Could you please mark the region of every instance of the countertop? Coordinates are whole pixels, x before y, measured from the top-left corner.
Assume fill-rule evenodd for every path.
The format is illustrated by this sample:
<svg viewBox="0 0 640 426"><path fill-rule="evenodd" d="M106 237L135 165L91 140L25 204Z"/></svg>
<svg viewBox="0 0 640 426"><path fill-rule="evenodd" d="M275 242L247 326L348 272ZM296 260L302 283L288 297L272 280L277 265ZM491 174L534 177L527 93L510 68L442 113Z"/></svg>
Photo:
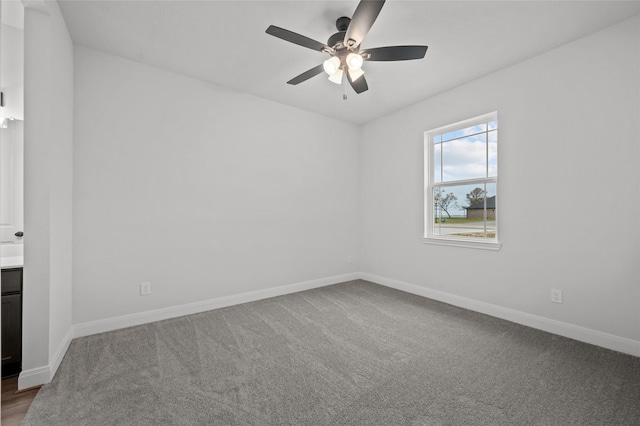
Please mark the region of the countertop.
<svg viewBox="0 0 640 426"><path fill-rule="evenodd" d="M23 264L24 260L23 256L16 256L12 257L4 257L0 258L0 265L1 269L5 269L23 267Z"/></svg>

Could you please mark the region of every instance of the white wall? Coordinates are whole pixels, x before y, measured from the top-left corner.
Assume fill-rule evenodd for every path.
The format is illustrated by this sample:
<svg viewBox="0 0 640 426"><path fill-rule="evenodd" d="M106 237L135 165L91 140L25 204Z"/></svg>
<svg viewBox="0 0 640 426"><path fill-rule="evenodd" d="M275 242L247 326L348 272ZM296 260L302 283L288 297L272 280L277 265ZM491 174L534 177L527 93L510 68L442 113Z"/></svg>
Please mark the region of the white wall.
<svg viewBox="0 0 640 426"><path fill-rule="evenodd" d="M60 362L71 338L71 274L72 192L73 46L56 2L31 2L25 12L25 115L24 134L25 156L24 175L25 201L24 230L27 241L24 252L23 338L23 369L19 379L19 387L24 388L49 381Z"/></svg>
<svg viewBox="0 0 640 426"><path fill-rule="evenodd" d="M632 345L640 340L640 275L639 270L640 118L640 22L638 17L455 89L368 124L362 127L361 168L362 270L377 280L443 295L453 295L447 300L472 301L516 311L515 317L535 316L584 331L594 331ZM501 252L494 252L423 244L423 131L496 110L499 114L499 188ZM549 303L551 287L564 289L564 304Z"/></svg>
<svg viewBox="0 0 640 426"><path fill-rule="evenodd" d="M73 322L80 324L334 276L356 271L355 264L347 264L347 255L357 256L358 150L359 130L356 126L81 47L75 47L75 132L74 143ZM139 286L142 281L151 281L152 295L139 296Z"/></svg>
<svg viewBox="0 0 640 426"><path fill-rule="evenodd" d="M58 6L55 2L55 7L51 6L50 19L58 24L52 26L52 57L54 61L51 71L53 102L52 108L53 114L50 142L56 148L49 151L49 160L52 165L50 177L50 241L51 247L50 292L50 339L49 356L50 362L60 362L70 341L72 318L72 273L73 183L73 94L74 86L73 63L73 45Z"/></svg>

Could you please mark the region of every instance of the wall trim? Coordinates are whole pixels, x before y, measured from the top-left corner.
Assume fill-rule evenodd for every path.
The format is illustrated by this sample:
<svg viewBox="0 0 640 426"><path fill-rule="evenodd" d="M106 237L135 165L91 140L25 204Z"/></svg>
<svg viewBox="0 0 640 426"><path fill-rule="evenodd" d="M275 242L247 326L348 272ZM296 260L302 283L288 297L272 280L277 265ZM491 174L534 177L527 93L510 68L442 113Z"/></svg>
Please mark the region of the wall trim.
<svg viewBox="0 0 640 426"><path fill-rule="evenodd" d="M67 331L56 351L52 359L48 365L34 368L27 370L23 370L20 374L18 380L18 390L24 390L33 387L42 385L50 382L54 376L62 361L73 339L73 325Z"/></svg>
<svg viewBox="0 0 640 426"><path fill-rule="evenodd" d="M52 377L50 367L48 364L47 366L39 367L27 370L23 370L20 374L18 380L18 390L26 389L48 383L50 382Z"/></svg>
<svg viewBox="0 0 640 426"><path fill-rule="evenodd" d="M369 273L355 272L330 277L301 282L197 302L111 318L72 325L61 342L49 365L21 371L17 388L21 390L49 383L57 371L73 339L77 338L157 321L189 315L226 307L308 290L359 279L449 304L580 341L616 351L640 357L640 341L635 340L531 314L425 287Z"/></svg>
<svg viewBox="0 0 640 426"><path fill-rule="evenodd" d="M212 299L154 310L77 324L73 328L73 338L81 337L149 323L157 321L189 315L240 304L326 286L348 281L359 279L360 273L356 272L296 283Z"/></svg>
<svg viewBox="0 0 640 426"><path fill-rule="evenodd" d="M77 324L70 327L48 365L25 370L20 373L18 381L18 389L22 390L48 383L53 379L73 339L76 338L153 322L212 310L307 290L359 279L361 274L356 272L312 280L275 287L202 301L117 317Z"/></svg>
<svg viewBox="0 0 640 426"><path fill-rule="evenodd" d="M73 339L73 325L68 330L63 339L60 343L57 350L54 355L50 363L51 378L53 378L59 367Z"/></svg>
<svg viewBox="0 0 640 426"><path fill-rule="evenodd" d="M640 357L640 341L627 338L543 317L452 294L413 284L368 273L361 273L359 278L384 286L432 299L520 324L608 349Z"/></svg>

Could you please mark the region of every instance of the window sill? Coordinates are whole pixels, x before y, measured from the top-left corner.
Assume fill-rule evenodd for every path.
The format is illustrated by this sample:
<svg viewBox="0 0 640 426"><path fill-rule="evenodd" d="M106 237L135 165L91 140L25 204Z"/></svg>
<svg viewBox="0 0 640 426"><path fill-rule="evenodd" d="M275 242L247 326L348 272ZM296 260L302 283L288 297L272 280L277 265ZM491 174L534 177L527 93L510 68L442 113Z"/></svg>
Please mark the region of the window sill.
<svg viewBox="0 0 640 426"><path fill-rule="evenodd" d="M444 238L432 237L423 237L423 243L426 244L442 245L447 246L459 247L477 249L490 250L497 251L501 249L502 244L499 242L479 241L475 240L459 239Z"/></svg>

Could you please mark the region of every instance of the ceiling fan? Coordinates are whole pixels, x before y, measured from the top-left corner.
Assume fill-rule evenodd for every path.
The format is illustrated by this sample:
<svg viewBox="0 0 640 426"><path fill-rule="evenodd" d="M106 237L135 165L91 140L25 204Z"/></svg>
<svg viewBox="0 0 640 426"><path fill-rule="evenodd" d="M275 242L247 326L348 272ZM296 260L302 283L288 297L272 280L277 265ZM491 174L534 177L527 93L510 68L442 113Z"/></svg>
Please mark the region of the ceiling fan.
<svg viewBox="0 0 640 426"><path fill-rule="evenodd" d="M345 74L348 81L355 92L359 94L369 89L362 68L363 61L396 61L421 59L425 56L428 46L409 45L405 46L390 46L360 50L360 45L377 18L386 0L361 0L356 9L352 18L344 17L338 18L336 22L337 33L332 35L325 44L288 30L272 25L267 28L266 33L292 43L315 50L329 54L330 58L326 60L321 64L291 79L287 83L293 85L301 83L325 71L329 76L329 80L337 84L341 84Z"/></svg>

